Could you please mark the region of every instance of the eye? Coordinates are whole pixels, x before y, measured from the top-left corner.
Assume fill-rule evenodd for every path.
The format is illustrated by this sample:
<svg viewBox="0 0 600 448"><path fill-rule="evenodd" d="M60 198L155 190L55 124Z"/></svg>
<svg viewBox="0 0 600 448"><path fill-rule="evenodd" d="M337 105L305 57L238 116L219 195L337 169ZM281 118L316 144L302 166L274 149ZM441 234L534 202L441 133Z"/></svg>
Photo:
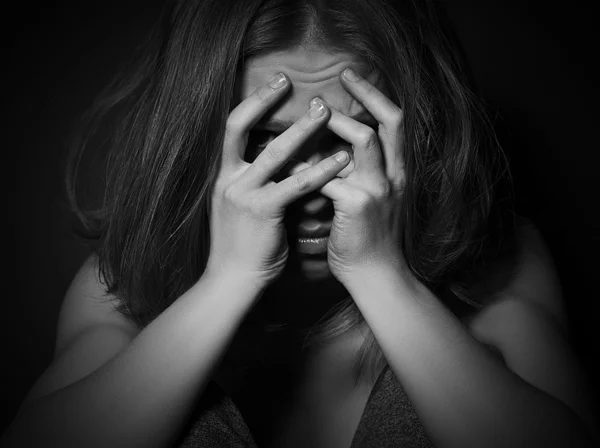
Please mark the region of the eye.
<svg viewBox="0 0 600 448"><path fill-rule="evenodd" d="M249 133L248 148L254 148L263 149L270 143L275 139L276 135L272 132L267 131L263 130L254 130Z"/></svg>
<svg viewBox="0 0 600 448"><path fill-rule="evenodd" d="M253 130L250 131L246 150L245 154L244 159L247 163L252 163L256 158L266 147L270 143L274 140L277 135L275 133L263 130Z"/></svg>

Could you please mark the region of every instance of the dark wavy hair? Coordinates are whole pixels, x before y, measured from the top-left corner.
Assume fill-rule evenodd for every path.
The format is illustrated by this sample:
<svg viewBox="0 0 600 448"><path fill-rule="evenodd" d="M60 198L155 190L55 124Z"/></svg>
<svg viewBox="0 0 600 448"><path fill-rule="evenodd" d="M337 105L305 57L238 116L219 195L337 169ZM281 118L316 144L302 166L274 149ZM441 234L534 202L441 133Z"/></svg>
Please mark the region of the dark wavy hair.
<svg viewBox="0 0 600 448"><path fill-rule="evenodd" d="M96 99L79 128L67 168L66 185L69 201L81 224L81 230L98 256L100 272L109 293L118 298L118 309L143 328L202 277L209 251L209 214L211 187L218 172L226 119L235 105L236 80L247 58L301 46L355 53L382 75L392 99L404 112L407 181L402 247L411 272L457 314L484 305L503 282L485 282L498 263L514 255L515 221L508 163L482 105L471 90L462 57L443 11L430 0L190 0L168 1L159 21L135 58ZM105 190L101 206L82 208L78 202L79 163L100 132L108 135ZM350 297L309 333L307 343L339 334L365 321ZM362 348L357 375L386 363L371 333Z"/></svg>

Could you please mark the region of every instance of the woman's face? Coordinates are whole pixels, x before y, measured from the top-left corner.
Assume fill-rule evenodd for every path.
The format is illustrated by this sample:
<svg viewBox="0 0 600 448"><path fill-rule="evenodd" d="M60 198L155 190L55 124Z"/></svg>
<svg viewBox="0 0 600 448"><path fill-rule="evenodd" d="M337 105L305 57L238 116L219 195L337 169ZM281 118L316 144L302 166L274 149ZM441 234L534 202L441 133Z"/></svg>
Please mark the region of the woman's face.
<svg viewBox="0 0 600 448"><path fill-rule="evenodd" d="M376 73L369 71L368 65L350 53L328 53L299 47L294 49L248 59L238 85L238 103L249 96L258 87L266 83L271 77L279 72L285 73L291 81L291 88L286 97L265 115L252 131L246 158L250 162L266 145L307 112L310 100L318 95L342 113L352 117L362 116L359 120L376 127L376 122L363 106L352 97L340 83L339 75L346 67L350 67L383 90ZM287 274L311 281L324 280L331 276L327 262L327 238L329 231L334 214L331 200L315 191L291 205L286 212L286 226L290 251ZM342 149L352 152L350 145L324 126L295 153L294 159L314 164ZM287 176L290 172L281 172L279 176ZM259 149L252 147L254 141Z"/></svg>

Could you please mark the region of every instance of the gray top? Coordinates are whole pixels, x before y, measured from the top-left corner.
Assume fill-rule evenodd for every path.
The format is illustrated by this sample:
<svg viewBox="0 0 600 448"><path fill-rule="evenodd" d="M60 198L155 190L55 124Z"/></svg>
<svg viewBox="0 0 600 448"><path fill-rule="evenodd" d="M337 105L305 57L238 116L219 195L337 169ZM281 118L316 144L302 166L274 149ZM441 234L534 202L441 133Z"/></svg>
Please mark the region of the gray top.
<svg viewBox="0 0 600 448"><path fill-rule="evenodd" d="M387 365L379 376L371 392L351 444L351 448L384 448L388 447L421 448L433 446L426 435L413 407L392 370ZM258 448L240 412L231 399L215 384L211 383L203 396L203 405L193 416L189 425L184 432L179 448Z"/></svg>

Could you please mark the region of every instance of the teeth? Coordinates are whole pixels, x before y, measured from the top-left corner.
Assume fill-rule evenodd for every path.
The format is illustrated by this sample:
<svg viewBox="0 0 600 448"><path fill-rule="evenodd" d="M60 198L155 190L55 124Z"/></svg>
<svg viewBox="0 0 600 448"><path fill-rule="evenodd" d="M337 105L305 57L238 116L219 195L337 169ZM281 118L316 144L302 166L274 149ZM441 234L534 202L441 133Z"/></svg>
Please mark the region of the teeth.
<svg viewBox="0 0 600 448"><path fill-rule="evenodd" d="M298 241L301 243L319 243L327 239L327 237L320 237L318 238L298 238Z"/></svg>

